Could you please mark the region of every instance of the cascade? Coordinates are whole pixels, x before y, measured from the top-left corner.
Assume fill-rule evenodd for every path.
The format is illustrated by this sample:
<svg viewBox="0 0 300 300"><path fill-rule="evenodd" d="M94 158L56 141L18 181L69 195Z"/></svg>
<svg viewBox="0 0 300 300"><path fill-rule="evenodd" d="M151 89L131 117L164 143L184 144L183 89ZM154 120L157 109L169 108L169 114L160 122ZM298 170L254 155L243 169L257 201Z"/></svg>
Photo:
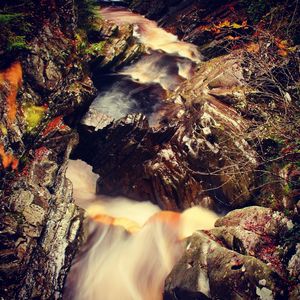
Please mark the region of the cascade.
<svg viewBox="0 0 300 300"><path fill-rule="evenodd" d="M161 107L162 103L161 99L164 98L167 92L173 91L185 80L191 78L198 63L201 62L201 55L198 51L196 46L179 40L175 35L167 32L158 26L156 22L149 20L142 16L121 8L111 7L101 9L100 13L103 18L108 21L112 21L118 25L131 24L134 28L134 37L146 47L146 53L139 59L128 66L124 67L116 73L111 74L106 74L106 81L110 82L100 89L98 96L90 107L90 111L99 111L112 119L116 120L127 115L127 114L141 112L151 119L155 119L154 115Z"/></svg>
<svg viewBox="0 0 300 300"><path fill-rule="evenodd" d="M98 175L94 174L91 167L82 161L69 161L67 176L73 183L73 196L77 204L85 209L88 215L89 229L87 241L74 262L67 280L65 291L65 299L83 299L92 300L96 299L113 300L121 299L126 300L157 300L162 299L164 281L174 265L182 255L184 239L199 229L211 229L217 218L216 214L204 208L196 207L188 209L182 213L167 211L161 211L159 207L149 202L138 202L122 197L111 197L96 194L96 183ZM160 100L169 92L174 90L185 80L191 78L197 65L201 60L201 56L195 46L178 40L176 36L163 30L155 22L124 9L108 7L101 10L101 15L105 20L110 20L119 25L124 24L133 24L135 38L146 47L146 53L131 65L123 67L117 74L110 74L109 84L99 91L98 96L91 105L89 114L93 110L107 116L109 123L112 119L117 120L131 113L144 113L151 120L162 104Z"/></svg>
<svg viewBox="0 0 300 300"><path fill-rule="evenodd" d="M65 299L84 299L91 300L95 299L112 300L120 299L129 300L157 300L162 299L164 280L180 257L183 251L184 238L189 237L196 229L211 229L217 218L216 214L204 208L194 207L180 213L169 211L162 211L155 205L148 202L138 202L122 197L111 198L103 195L95 195L94 189L96 185L97 175L92 172L92 168L81 160L69 162L67 177L72 181L74 190L74 198L77 204L85 208L89 217L89 228L88 239L72 266L65 288Z"/></svg>

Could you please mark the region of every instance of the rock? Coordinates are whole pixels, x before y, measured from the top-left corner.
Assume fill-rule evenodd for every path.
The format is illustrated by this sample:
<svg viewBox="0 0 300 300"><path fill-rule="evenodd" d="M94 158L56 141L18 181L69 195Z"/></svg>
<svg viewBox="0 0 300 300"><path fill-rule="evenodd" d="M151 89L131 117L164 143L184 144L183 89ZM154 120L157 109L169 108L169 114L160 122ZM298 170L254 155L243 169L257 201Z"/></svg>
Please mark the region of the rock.
<svg viewBox="0 0 300 300"><path fill-rule="evenodd" d="M157 0L153 1L148 1L133 0L131 4L130 3L130 8L139 13L140 14L144 15L148 18L153 19L157 19L162 16L168 11L168 7L172 6L176 4L181 1L176 0L158 1Z"/></svg>
<svg viewBox="0 0 300 300"><path fill-rule="evenodd" d="M229 213L225 216L217 220L215 225L216 227L225 226L241 226L243 229L255 232L259 235L268 236L272 236L277 238L288 230L294 226L290 222L281 212L275 212L271 209L257 206L252 206L247 208L235 210Z"/></svg>
<svg viewBox="0 0 300 300"><path fill-rule="evenodd" d="M164 299L287 299L287 287L285 283L286 273L276 249L282 230L287 230L288 220L282 215L269 209L258 207L250 207L233 211L216 222L217 228L207 231L194 233L186 242L185 252L180 260L175 266L166 280L165 285ZM262 226L264 218L268 219L266 228Z"/></svg>
<svg viewBox="0 0 300 300"><path fill-rule="evenodd" d="M2 203L1 218L4 222L0 236L0 242L4 247L0 252L1 259L0 270L0 275L1 296L10 296L10 299L37 297L43 299L58 298L68 269L79 242L78 236L80 235L83 212L74 205L72 197L72 187L69 181L65 178L66 162L60 164L69 154L76 140L75 136L70 134L65 137L65 149L41 147L35 150L33 157L27 167L11 183L2 193L2 200L6 202L4 207Z"/></svg>
<svg viewBox="0 0 300 300"><path fill-rule="evenodd" d="M265 264L256 258L239 254L233 251L226 249L203 233L198 232L186 241L187 245L184 255L174 268L166 280L165 287L164 299L261 299L260 295L265 294L274 299L285 293L283 286L283 280Z"/></svg>
<svg viewBox="0 0 300 300"><path fill-rule="evenodd" d="M93 170L97 173L101 174L98 183L99 188L102 192L115 195L119 193L127 195L131 197L146 199L155 199L154 192L150 185L147 182L147 177L143 175L143 162L152 158L155 154L155 149L160 147L165 141L169 140L174 132L174 128L169 128L156 132L149 128L148 122L144 115L139 114L135 115L130 115L115 122L107 126L102 130L94 132L83 127L79 132L80 136L85 138L86 143L79 144L74 153L74 157L79 156L88 163L93 166ZM128 174L128 170L134 168L136 172ZM122 178L122 185L118 184L120 178ZM147 144L147 148L142 146ZM101 156L97 155L101 152Z"/></svg>
<svg viewBox="0 0 300 300"><path fill-rule="evenodd" d="M143 45L137 42L137 41L133 36L133 25L118 25L104 20L100 22L100 32L99 34L103 36L103 46L98 53L94 53L91 59L91 63L92 67L94 73L97 74L109 71L114 71L119 69L123 66L129 64L133 60L139 57L145 50Z"/></svg>
<svg viewBox="0 0 300 300"><path fill-rule="evenodd" d="M77 135L64 123L63 118L73 113L75 109L80 110L89 105L95 94L95 89L89 75L83 66L84 62L77 55L78 50L74 43L77 16L73 0L42 1L29 14L35 15L33 27L38 27L37 32L33 31L28 42L31 51L25 51L4 69L0 71L0 175L0 217L1 221L0 238L0 299L60 299L64 281L72 260L81 242L83 211L76 206L72 198L72 184L65 178L66 164L71 150L77 142ZM30 5L24 8L26 14Z"/></svg>
<svg viewBox="0 0 300 300"><path fill-rule="evenodd" d="M200 204L216 209L244 206L249 200L251 195L250 191L254 176L253 172L258 164L256 154L243 137L248 127L248 123L231 107L220 102L212 93L217 90L229 98L233 98L232 89L241 86L242 74L239 61L232 56L226 56L203 64L192 78L182 83L176 91L170 95L151 116L151 127L143 116L137 115L117 120L110 124L103 122L104 118L101 112L94 113L93 120L99 120L103 123L102 130L97 126L98 132L93 132L94 128L82 128L79 132L81 138L90 142L79 145L74 157L86 160L100 176L98 184L100 193L106 193L110 195L118 193L141 200L150 200L166 209L182 210L191 206ZM136 168L135 173L131 172L132 167Z"/></svg>
<svg viewBox="0 0 300 300"><path fill-rule="evenodd" d="M222 241L225 246L230 249L238 252L244 255L250 255L255 257L266 263L275 271L282 276L285 277L287 273L285 265L282 256L282 237L289 233L289 232L294 226L293 222L281 213L270 209L256 206L233 211L229 213L224 217L219 219L214 226L218 227L210 231L217 239Z"/></svg>
<svg viewBox="0 0 300 300"><path fill-rule="evenodd" d="M292 257L288 263L288 268L289 274L290 276L299 280L300 272L300 245L299 242L296 246L296 252Z"/></svg>

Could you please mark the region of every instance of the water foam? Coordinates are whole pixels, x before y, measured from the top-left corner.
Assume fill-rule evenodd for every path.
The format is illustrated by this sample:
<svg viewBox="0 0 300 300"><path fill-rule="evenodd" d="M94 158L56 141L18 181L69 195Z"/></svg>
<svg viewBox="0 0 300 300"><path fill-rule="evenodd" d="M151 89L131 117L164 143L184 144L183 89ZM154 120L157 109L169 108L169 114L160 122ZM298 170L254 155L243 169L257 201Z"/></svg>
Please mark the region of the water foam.
<svg viewBox="0 0 300 300"><path fill-rule="evenodd" d="M104 196L95 195L93 191L98 176L92 173L92 168L81 161L70 161L66 176L72 181L74 188L74 197L77 203L86 208L90 217L89 226L89 237L75 261L69 274L65 288L65 299L110 300L157 300L162 299L163 286L166 278L175 264L183 253L183 239L199 229L207 229L212 227L217 217L214 213L199 207L195 207L187 210L181 214L168 211L162 211L156 206L147 202L137 202L121 197L112 199Z"/></svg>

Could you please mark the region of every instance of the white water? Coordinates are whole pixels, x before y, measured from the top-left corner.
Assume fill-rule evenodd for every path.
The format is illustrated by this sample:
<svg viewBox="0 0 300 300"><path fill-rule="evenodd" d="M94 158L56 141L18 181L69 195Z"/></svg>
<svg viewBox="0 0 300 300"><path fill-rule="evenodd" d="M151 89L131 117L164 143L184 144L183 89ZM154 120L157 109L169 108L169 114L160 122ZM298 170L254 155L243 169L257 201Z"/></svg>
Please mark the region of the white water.
<svg viewBox="0 0 300 300"><path fill-rule="evenodd" d="M80 300L161 300L165 279L183 252L183 239L192 234L195 230L212 228L217 217L214 213L204 208L196 207L187 210L181 213L162 211L154 204L147 202L138 202L122 197L112 198L95 194L97 175L93 174L91 167L81 161L70 161L66 176L72 181L74 189L74 198L77 204L86 209L89 219L89 237L75 261L68 276L65 288L65 299ZM91 107L108 116L107 120L118 119L130 113L138 111L145 107L137 95L146 87L160 85L164 90L169 91L175 90L182 82L193 75L195 64L200 62L200 54L194 45L179 41L177 37L158 27L156 23L124 9L106 8L100 11L102 17L117 24L134 24L135 37L147 47L149 53L131 65L122 69L118 74L130 76L133 83L128 86L118 79L107 89L101 92ZM150 99L148 94L146 104L150 103L154 107L160 107L160 103L151 101L159 91ZM152 115L148 115L150 119L155 119ZM147 89L142 98L147 94Z"/></svg>
<svg viewBox="0 0 300 300"><path fill-rule="evenodd" d="M146 84L149 83L157 83L161 85L163 89L171 91L176 89L184 80L190 78L193 73L193 63L189 60L185 58L181 58L173 56L166 55L159 52L154 52L149 55L144 57L134 64L123 69L120 74L128 75L132 77L132 79L140 83Z"/></svg>
<svg viewBox="0 0 300 300"><path fill-rule="evenodd" d="M118 25L129 24L134 24L134 35L140 43L144 44L147 50L145 54L137 61L132 64L122 69L116 74L126 76L127 82L129 77L133 82L144 85L159 85L166 91L175 91L183 81L192 77L196 66L201 60L201 56L196 46L179 40L176 36L158 27L156 22L149 20L144 17L123 8L116 8L108 7L100 10L101 17ZM134 88L130 92L124 85L119 75L107 90L101 91L91 107L96 110L109 117L103 124L104 127L112 120L117 120L125 116L130 113L135 113L140 112L145 114L151 119L153 119L152 113L155 113L155 107L161 104L161 100L158 96L156 104L149 101L148 115L141 107L146 108L141 103L143 96L139 97L139 91Z"/></svg>
<svg viewBox="0 0 300 300"><path fill-rule="evenodd" d="M217 218L215 214L203 208L197 207L189 209L181 214L168 211L162 211L156 206L148 202L136 202L122 197L112 198L96 195L94 193L96 182L98 176L92 173L91 167L81 161L70 161L67 176L73 183L75 200L80 206L85 207L90 218L89 228L89 239L74 264L68 277L65 294L65 299L110 300L157 300L162 299L162 292L165 279L182 253L182 239L190 235L197 229L210 229Z"/></svg>
<svg viewBox="0 0 300 300"><path fill-rule="evenodd" d="M132 97L134 90L130 93L125 93L122 87L118 81L112 85L110 89L106 91L100 93L94 101L92 107L111 117L116 120L120 119L130 113L137 111L139 106L137 101Z"/></svg>
<svg viewBox="0 0 300 300"><path fill-rule="evenodd" d="M104 19L112 21L118 25L127 24L134 24L135 35L140 41L144 45L153 50L159 50L169 54L176 55L186 58L197 63L201 61L201 56L196 46L182 41L178 40L177 36L170 33L159 27L156 22L150 20L138 14L136 14L128 10L117 8L108 7L100 10L100 14Z"/></svg>

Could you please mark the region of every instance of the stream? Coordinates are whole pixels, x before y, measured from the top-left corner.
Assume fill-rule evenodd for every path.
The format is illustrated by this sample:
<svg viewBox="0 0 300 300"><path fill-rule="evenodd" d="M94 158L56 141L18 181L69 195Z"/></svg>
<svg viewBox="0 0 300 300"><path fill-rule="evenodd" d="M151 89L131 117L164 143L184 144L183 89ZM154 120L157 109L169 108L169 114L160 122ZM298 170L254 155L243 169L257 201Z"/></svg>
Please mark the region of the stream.
<svg viewBox="0 0 300 300"><path fill-rule="evenodd" d="M169 211L161 211L158 206L146 201L139 202L123 197L109 197L95 192L98 176L92 172L92 167L80 160L70 160L67 175L73 184L74 198L77 204L86 210L88 217L88 238L74 262L67 280L64 299L93 300L99 299L108 300L162 300L165 279L182 254L184 239L197 229L211 229L218 215L204 208L194 207L181 213ZM101 15L104 19L112 21L118 25L125 24L134 24L134 37L146 47L146 52L136 61L113 74L107 74L103 77L106 83L99 89L99 93L83 120L84 124L92 125L99 131L113 120L117 120L131 113L142 113L147 117L151 126L155 126L160 112L169 93L176 90L183 81L192 77L202 57L195 46L178 40L176 36L163 30L155 22L122 8L108 7L101 10ZM98 123L92 118L96 112L104 116Z"/></svg>

